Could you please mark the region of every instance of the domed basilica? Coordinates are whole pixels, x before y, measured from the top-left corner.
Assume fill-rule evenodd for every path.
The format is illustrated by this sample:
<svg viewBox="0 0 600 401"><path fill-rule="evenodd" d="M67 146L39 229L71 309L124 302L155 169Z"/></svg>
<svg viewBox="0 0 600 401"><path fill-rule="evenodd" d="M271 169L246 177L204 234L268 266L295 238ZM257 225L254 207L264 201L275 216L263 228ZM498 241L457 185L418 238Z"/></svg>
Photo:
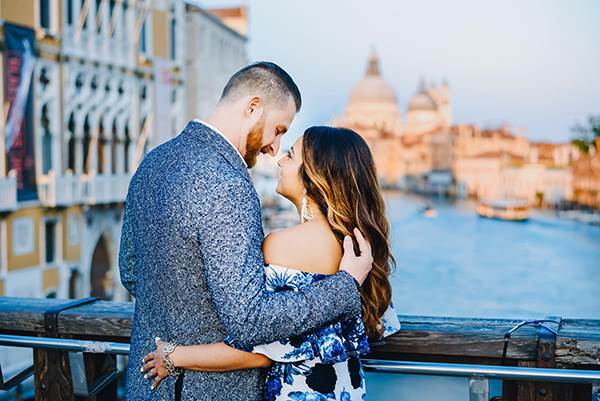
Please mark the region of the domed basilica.
<svg viewBox="0 0 600 401"><path fill-rule="evenodd" d="M407 105L406 118L403 118L394 89L382 76L377 55L373 50L369 57L365 75L352 89L343 117L333 120L333 125L353 129L367 141L373 153L383 185L403 187L412 179L416 179L434 170L447 171L451 169L451 130L452 118L449 89L445 80L438 89L432 84L427 88L423 80L419 85L417 92L409 98Z"/></svg>

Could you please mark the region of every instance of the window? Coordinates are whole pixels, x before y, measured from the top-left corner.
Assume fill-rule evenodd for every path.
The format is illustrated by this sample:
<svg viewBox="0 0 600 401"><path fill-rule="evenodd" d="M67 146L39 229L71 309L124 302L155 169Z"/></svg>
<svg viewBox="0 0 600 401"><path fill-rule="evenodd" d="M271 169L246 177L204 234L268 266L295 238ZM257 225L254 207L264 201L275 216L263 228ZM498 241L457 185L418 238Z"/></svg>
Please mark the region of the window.
<svg viewBox="0 0 600 401"><path fill-rule="evenodd" d="M91 144L91 137L89 121L89 117L86 116L83 129L84 130L83 143L83 169L85 174L89 173L89 156Z"/></svg>
<svg viewBox="0 0 600 401"><path fill-rule="evenodd" d="M50 125L48 109L48 104L44 104L42 108L41 115L41 123L43 135L42 140L42 168L43 174L47 174L52 168L52 135L50 131Z"/></svg>
<svg viewBox="0 0 600 401"><path fill-rule="evenodd" d="M67 23L69 26L73 25L73 0L67 0Z"/></svg>
<svg viewBox="0 0 600 401"><path fill-rule="evenodd" d="M170 56L172 60L176 60L176 22L174 18L171 19L170 28Z"/></svg>
<svg viewBox="0 0 600 401"><path fill-rule="evenodd" d="M81 4L80 9L82 14L84 12L84 8L86 1L87 0L81 0ZM86 13L86 17L83 23L83 29L85 29L87 28L87 24L88 16Z"/></svg>
<svg viewBox="0 0 600 401"><path fill-rule="evenodd" d="M146 33L146 22L145 18L140 31L139 43L140 45L140 49L141 53L145 53L147 52Z"/></svg>
<svg viewBox="0 0 600 401"><path fill-rule="evenodd" d="M126 123L125 130L124 152L124 170L125 172L129 172L129 157L131 141L130 136L129 127Z"/></svg>
<svg viewBox="0 0 600 401"><path fill-rule="evenodd" d="M48 174L52 167L52 136L48 129L44 129L43 139L43 143L42 166L43 174Z"/></svg>
<svg viewBox="0 0 600 401"><path fill-rule="evenodd" d="M76 172L76 141L74 135L75 129L75 125L74 114L71 112L67 126L69 134L68 146L67 153L67 167L74 175Z"/></svg>
<svg viewBox="0 0 600 401"><path fill-rule="evenodd" d="M56 221L45 221L45 260L46 264L53 264L56 260Z"/></svg>
<svg viewBox="0 0 600 401"><path fill-rule="evenodd" d="M97 24L96 29L98 33L100 33L102 28L102 22L99 18L100 15L101 17L101 11L100 9L102 4L102 0L96 0L96 22Z"/></svg>
<svg viewBox="0 0 600 401"><path fill-rule="evenodd" d="M101 121L98 130L97 153L97 160L98 168L97 170L99 174L104 174L105 154L106 140L104 137L104 131L103 124Z"/></svg>
<svg viewBox="0 0 600 401"><path fill-rule="evenodd" d="M69 298L73 299L78 298L80 297L81 291L81 275L77 268L71 268L71 274L69 280Z"/></svg>
<svg viewBox="0 0 600 401"><path fill-rule="evenodd" d="M52 0L40 0L39 3L40 9L39 7L40 16L39 14L40 20L40 25L41 27L49 30L51 27L51 16L50 1Z"/></svg>
<svg viewBox="0 0 600 401"><path fill-rule="evenodd" d="M112 125L112 129L111 154L111 173L113 174L117 174L117 164L119 155L118 154L118 145L120 140L117 135L117 131L116 120L114 120Z"/></svg>

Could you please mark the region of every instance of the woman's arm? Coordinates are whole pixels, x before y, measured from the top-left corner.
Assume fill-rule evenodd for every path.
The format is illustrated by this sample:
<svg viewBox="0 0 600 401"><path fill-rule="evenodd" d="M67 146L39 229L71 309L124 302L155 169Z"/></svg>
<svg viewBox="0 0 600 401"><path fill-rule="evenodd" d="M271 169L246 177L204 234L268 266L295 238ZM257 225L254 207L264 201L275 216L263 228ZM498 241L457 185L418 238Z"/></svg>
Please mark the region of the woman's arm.
<svg viewBox="0 0 600 401"><path fill-rule="evenodd" d="M184 346L177 346L173 352L169 354L169 358L173 363L174 367L179 368L199 371L220 372L256 368L265 368L270 366L272 361L264 355L241 351L222 343L218 343ZM157 339L155 352L146 355L143 360L145 364L142 369L142 372L147 372L144 378L148 379L156 376L151 388L154 389L169 374L164 366L164 356L163 349L165 342Z"/></svg>
<svg viewBox="0 0 600 401"><path fill-rule="evenodd" d="M186 346L178 346L170 355L172 361L175 367L200 371L211 371L220 372L244 369L269 367L272 361L264 355L241 351L231 347L222 342L220 343Z"/></svg>

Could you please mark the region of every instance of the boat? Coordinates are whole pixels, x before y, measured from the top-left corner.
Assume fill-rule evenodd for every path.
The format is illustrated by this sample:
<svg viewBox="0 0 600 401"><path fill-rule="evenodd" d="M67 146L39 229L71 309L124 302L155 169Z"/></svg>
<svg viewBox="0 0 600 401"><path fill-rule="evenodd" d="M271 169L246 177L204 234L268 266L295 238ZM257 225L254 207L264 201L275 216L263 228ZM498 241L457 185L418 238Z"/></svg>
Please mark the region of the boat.
<svg viewBox="0 0 600 401"><path fill-rule="evenodd" d="M564 211L559 211L557 215L561 218L570 220L575 221L581 223L600 226L600 213L592 211L580 210L566 210Z"/></svg>
<svg viewBox="0 0 600 401"><path fill-rule="evenodd" d="M529 218L529 204L526 200L518 199L500 199L498 200L485 200L480 202L477 208L477 213L480 217L496 219L508 221L527 221Z"/></svg>
<svg viewBox="0 0 600 401"><path fill-rule="evenodd" d="M428 218L436 218L438 214L437 210L433 207L431 205L427 205L422 208L421 209L420 211L423 215L424 216Z"/></svg>

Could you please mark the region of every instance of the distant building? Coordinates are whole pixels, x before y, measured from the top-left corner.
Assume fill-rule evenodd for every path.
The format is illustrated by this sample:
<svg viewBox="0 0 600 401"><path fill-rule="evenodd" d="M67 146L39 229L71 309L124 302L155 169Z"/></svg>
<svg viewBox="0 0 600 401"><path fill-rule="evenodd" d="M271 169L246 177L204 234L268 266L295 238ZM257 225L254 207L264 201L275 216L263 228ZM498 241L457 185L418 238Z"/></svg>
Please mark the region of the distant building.
<svg viewBox="0 0 600 401"><path fill-rule="evenodd" d="M343 117L333 119L333 125L346 127L354 130L364 138L371 148L382 184L388 187L396 187L426 192L447 192L451 183L452 151L452 137L450 129L452 115L449 91L446 81L437 90L433 84L427 89L422 81L417 93L408 99L406 121L403 120L395 92L391 86L381 75L378 57L373 51L369 57L365 76L352 89Z"/></svg>
<svg viewBox="0 0 600 401"><path fill-rule="evenodd" d="M382 185L416 192L434 194L451 194L481 198L512 197L528 199L532 204L554 205L572 197L572 178L569 165L579 156L576 150L571 144L532 143L524 136L515 134L507 128L481 130L477 125L467 124L452 125L452 104L448 85L445 80L438 88L432 83L427 87L422 79L416 93L408 99L405 119L400 111L395 92L389 83L382 78L377 55L373 51L369 57L365 76L352 89L343 117L333 119L333 124L355 130L367 141L373 154Z"/></svg>
<svg viewBox="0 0 600 401"><path fill-rule="evenodd" d="M513 198L523 199L534 205L556 205L572 197L572 177L569 165L577 155L575 148L569 144L532 143L523 136L514 135L506 128L495 130L481 130L475 125L460 125L453 128L455 134L454 167L453 171L458 195L467 196L482 199Z"/></svg>
<svg viewBox="0 0 600 401"><path fill-rule="evenodd" d="M589 154L583 155L573 163L572 169L573 179L573 200L578 203L584 205L600 210L600 138L596 138L596 146Z"/></svg>
<svg viewBox="0 0 600 401"><path fill-rule="evenodd" d="M203 119L207 117L216 105L227 81L231 75L248 63L246 47L247 41L247 15L245 7L210 9L206 10L188 3L186 9L186 26L187 50L185 55L186 61L188 90L186 115L188 119L198 118Z"/></svg>

